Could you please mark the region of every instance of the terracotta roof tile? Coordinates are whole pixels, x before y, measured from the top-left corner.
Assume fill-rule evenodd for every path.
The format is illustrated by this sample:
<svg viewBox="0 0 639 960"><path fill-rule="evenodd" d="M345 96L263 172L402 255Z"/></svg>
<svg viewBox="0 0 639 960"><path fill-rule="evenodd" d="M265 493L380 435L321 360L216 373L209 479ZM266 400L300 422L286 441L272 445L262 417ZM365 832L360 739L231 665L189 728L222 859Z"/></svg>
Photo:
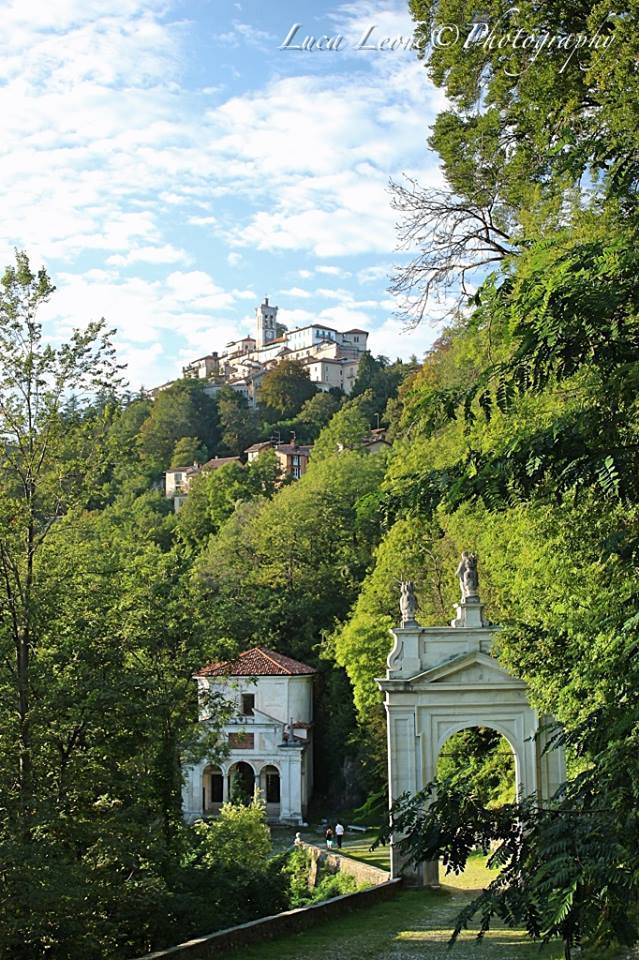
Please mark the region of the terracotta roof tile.
<svg viewBox="0 0 639 960"><path fill-rule="evenodd" d="M257 646L241 654L234 660L209 664L196 673L195 676L272 676L277 675L284 676L307 675L316 673L315 669L305 664L284 655L261 646Z"/></svg>

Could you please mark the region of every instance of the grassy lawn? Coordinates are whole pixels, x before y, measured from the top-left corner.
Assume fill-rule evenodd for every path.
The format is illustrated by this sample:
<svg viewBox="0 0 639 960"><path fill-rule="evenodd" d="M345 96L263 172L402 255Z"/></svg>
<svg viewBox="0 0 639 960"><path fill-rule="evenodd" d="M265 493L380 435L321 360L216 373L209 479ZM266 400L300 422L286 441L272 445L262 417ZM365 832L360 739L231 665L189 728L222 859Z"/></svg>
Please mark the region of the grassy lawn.
<svg viewBox="0 0 639 960"><path fill-rule="evenodd" d="M522 932L498 928L490 932L483 943L477 944L472 932L465 933L450 954L447 946L451 925L457 912L470 896L470 891L484 885L491 876L485 869L482 858L475 857L462 877L448 878L440 891L403 891L393 900L355 912L350 915L311 928L307 931L248 948L240 948L232 954L235 960L351 960L441 960L545 960L560 960L564 954L559 944L542 949L526 940ZM362 846L370 844L370 840L362 840Z"/></svg>
<svg viewBox="0 0 639 960"><path fill-rule="evenodd" d="M372 851L370 849L376 835L374 832L364 834L351 834L345 838L341 852L346 855L386 871L390 871L390 848L387 846L381 846Z"/></svg>

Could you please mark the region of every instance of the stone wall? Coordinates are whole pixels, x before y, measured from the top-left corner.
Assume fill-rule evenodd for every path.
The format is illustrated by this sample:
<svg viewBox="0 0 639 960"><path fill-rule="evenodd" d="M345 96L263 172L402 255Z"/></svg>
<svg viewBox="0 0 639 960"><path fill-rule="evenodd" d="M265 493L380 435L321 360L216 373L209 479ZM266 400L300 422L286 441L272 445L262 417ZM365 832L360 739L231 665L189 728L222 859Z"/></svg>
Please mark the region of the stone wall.
<svg viewBox="0 0 639 960"><path fill-rule="evenodd" d="M379 868L349 857L346 850L343 854L335 850L329 851L305 842L304 846L310 851L314 865L318 863L330 873L339 872L353 876L359 886L377 886L387 882L389 878L389 873ZM311 871L311 886L314 886L313 874L317 875L317 869Z"/></svg>
<svg viewBox="0 0 639 960"><path fill-rule="evenodd" d="M374 905L392 897L399 891L401 879L387 880L362 891L334 898L309 906L300 908L257 920L183 943L168 949L156 951L137 960L213 960L221 954L241 946L257 943L283 935L300 932L314 924L328 921L357 909ZM344 869L343 863L355 864L348 857L338 857L342 862L340 869Z"/></svg>

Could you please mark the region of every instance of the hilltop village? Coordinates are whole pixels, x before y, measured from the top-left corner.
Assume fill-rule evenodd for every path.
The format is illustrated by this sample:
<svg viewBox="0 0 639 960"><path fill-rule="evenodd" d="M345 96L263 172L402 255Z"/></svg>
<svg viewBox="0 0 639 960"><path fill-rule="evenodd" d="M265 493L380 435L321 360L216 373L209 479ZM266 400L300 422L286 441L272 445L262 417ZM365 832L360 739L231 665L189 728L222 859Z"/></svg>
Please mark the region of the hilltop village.
<svg viewBox="0 0 639 960"><path fill-rule="evenodd" d="M256 410L260 405L260 388L265 376L284 361L294 361L317 391L348 396L352 393L362 358L367 354L368 331L360 329L338 330L317 322L290 330L277 319L278 309L266 297L256 309L255 336L249 336L227 343L223 351L214 351L187 364L182 370L182 379L202 381L204 394L215 399L224 388L231 389L249 409ZM173 498L175 509L179 510L188 494L191 481L202 471L212 471L231 463L251 463L268 450L273 450L282 478L297 480L304 474L312 451L312 444L298 442L294 430L288 440L276 432L272 437L251 444L234 456L216 456L203 463L177 464L166 470L164 489L166 497ZM371 453L387 445L384 428L373 429L363 444ZM170 381L151 391L153 397L175 385Z"/></svg>
<svg viewBox="0 0 639 960"><path fill-rule="evenodd" d="M258 407L260 385L266 373L284 359L300 361L308 371L310 380L320 390L340 389L346 396L351 393L361 357L367 350L368 331L353 329L342 332L322 324L316 323L290 330L277 320L278 307L271 305L267 296L256 309L256 336L249 336L227 343L223 352L216 351L193 361L183 368L183 378L193 377L207 382L206 392L213 396L226 384L246 399L250 407ZM171 386L170 382L156 388L155 393Z"/></svg>

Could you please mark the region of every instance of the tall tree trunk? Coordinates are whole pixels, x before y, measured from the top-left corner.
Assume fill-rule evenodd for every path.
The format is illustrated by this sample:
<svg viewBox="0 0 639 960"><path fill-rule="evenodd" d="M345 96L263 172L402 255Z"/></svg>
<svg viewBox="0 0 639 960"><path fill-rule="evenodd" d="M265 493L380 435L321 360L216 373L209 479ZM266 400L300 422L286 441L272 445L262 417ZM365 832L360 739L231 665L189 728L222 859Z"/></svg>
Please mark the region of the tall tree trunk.
<svg viewBox="0 0 639 960"><path fill-rule="evenodd" d="M18 633L16 640L19 729L19 806L21 829L24 839L30 841L31 837L33 802L33 769L30 710L30 678L29 674L30 660L30 645L28 629L23 628Z"/></svg>

